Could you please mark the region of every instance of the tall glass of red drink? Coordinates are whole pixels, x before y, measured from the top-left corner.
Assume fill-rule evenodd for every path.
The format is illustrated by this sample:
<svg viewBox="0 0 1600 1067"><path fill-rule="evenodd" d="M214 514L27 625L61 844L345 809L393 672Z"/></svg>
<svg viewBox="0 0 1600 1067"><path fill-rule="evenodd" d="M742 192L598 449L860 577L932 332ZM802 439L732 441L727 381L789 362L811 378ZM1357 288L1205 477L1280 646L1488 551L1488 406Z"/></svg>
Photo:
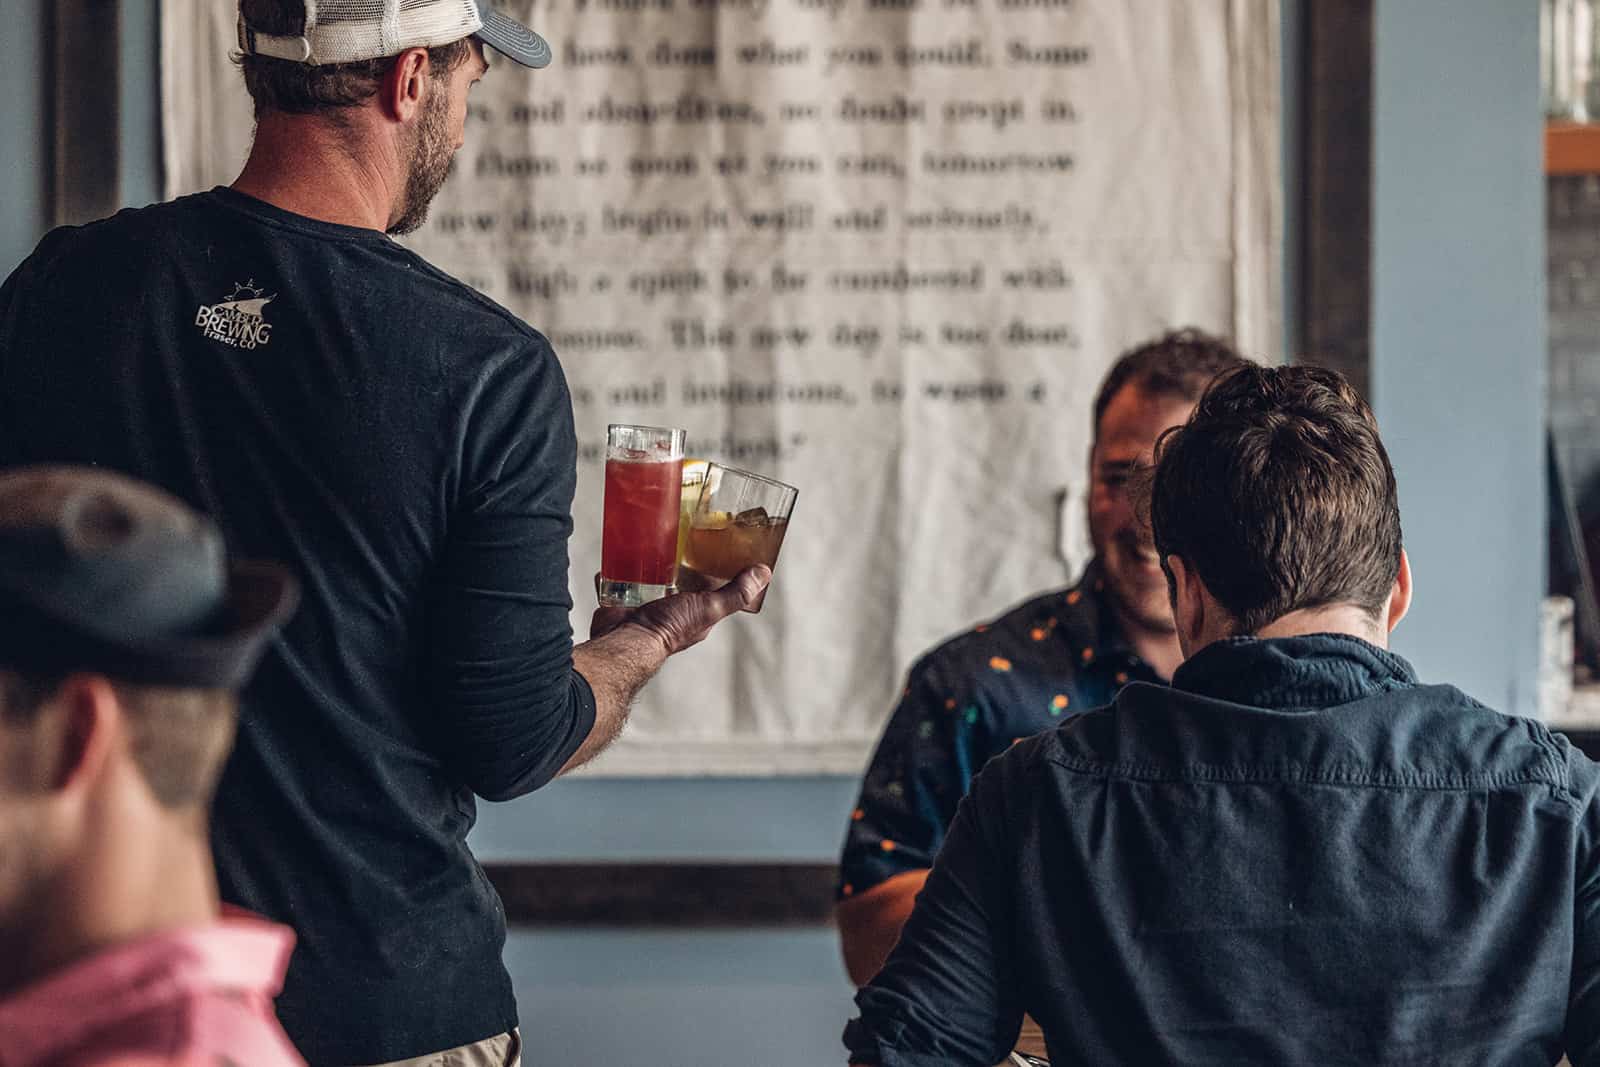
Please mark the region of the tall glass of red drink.
<svg viewBox="0 0 1600 1067"><path fill-rule="evenodd" d="M676 592L677 552L685 430L613 424L608 429L601 568L597 591L601 605L634 607Z"/></svg>

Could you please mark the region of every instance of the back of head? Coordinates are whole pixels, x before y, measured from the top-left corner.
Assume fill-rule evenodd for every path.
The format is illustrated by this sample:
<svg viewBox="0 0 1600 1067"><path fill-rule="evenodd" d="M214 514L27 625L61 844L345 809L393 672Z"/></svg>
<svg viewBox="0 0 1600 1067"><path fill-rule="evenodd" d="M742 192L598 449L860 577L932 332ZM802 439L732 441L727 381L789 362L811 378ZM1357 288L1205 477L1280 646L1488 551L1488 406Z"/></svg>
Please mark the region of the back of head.
<svg viewBox="0 0 1600 1067"><path fill-rule="evenodd" d="M1292 611L1351 603L1378 617L1400 571L1402 540L1395 478L1370 408L1339 373L1314 367L1263 367L1251 365L1225 374L1204 393L1190 421L1162 437L1151 487L1150 514L1156 548L1163 561L1173 554L1186 562L1233 620L1237 634L1250 634Z"/></svg>
<svg viewBox="0 0 1600 1067"><path fill-rule="evenodd" d="M394 63L394 56L380 56L348 62L311 64L261 55L243 54L238 58L258 119L269 113L316 115L338 122L348 109L360 106L375 98L385 74ZM290 38L300 35L305 25L306 9L304 0L238 0L243 25L258 33ZM443 77L466 60L471 51L465 35L458 39L428 48L430 69L436 77ZM335 9L341 4L350 9L352 18L370 19L371 4L358 0L340 0L319 5L319 9ZM319 20L326 22L338 19L337 12L319 11Z"/></svg>

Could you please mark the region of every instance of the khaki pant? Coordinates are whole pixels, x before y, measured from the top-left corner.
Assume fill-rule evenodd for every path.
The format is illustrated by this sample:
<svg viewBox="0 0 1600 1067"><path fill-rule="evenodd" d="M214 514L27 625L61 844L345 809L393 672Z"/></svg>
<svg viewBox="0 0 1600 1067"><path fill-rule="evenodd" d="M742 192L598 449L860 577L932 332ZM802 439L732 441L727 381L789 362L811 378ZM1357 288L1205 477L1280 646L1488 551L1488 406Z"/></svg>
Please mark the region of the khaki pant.
<svg viewBox="0 0 1600 1067"><path fill-rule="evenodd" d="M422 1056L375 1066L380 1067L521 1067L521 1047L519 1030L515 1030L467 1045Z"/></svg>
<svg viewBox="0 0 1600 1067"><path fill-rule="evenodd" d="M1027 1067L1027 1062L1022 1058L1022 1054L1028 1054L1042 1061L1047 1054L1041 1027L1030 1017L1025 1014L1014 1054L995 1067Z"/></svg>
<svg viewBox="0 0 1600 1067"><path fill-rule="evenodd" d="M1029 1054L1041 1058L1046 1056L1047 1052L1041 1027L1029 1016L1024 1016L1022 1027L1016 1046L1017 1051Z"/></svg>

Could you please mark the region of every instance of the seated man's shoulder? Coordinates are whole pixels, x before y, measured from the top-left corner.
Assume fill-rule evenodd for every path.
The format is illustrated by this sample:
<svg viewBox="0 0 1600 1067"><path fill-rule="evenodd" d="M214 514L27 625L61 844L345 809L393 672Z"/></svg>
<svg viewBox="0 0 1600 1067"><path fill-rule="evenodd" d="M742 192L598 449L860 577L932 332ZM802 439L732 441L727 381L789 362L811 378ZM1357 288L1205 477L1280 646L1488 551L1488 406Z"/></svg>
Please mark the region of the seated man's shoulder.
<svg viewBox="0 0 1600 1067"><path fill-rule="evenodd" d="M1054 807L1058 802L1058 787L1062 773L1075 778L1086 772L1091 775L1099 772L1105 764L1093 741L1083 733L1084 720L1089 720L1089 730L1093 732L1093 719L1105 717L1110 709L1098 709L1076 717L1057 727L1015 740L1006 749L987 761L975 777L970 791L979 807L991 812L1007 812L1016 817L1041 806Z"/></svg>
<svg viewBox="0 0 1600 1067"><path fill-rule="evenodd" d="M1453 744L1454 751L1438 759L1436 783L1445 787L1483 789L1493 792L1518 793L1534 799L1541 808L1553 803L1566 810L1566 817L1600 831L1600 765L1565 735L1534 719L1499 712L1450 685L1423 687L1440 718L1419 723L1416 733L1432 732L1431 744Z"/></svg>
<svg viewBox="0 0 1600 1067"><path fill-rule="evenodd" d="M975 674L981 678L985 670L1003 674L1017 658L1028 656L1059 623L1067 598L1074 590L1069 587L1038 594L994 617L946 638L921 656L912 667L913 676L931 674L947 678Z"/></svg>
<svg viewBox="0 0 1600 1067"><path fill-rule="evenodd" d="M1500 712L1451 684L1427 684L1404 690L1398 696L1401 707L1389 728L1420 753L1456 757L1464 767L1480 769L1483 774L1509 781L1518 778L1553 782L1567 777L1571 768L1586 778L1597 770L1593 763L1563 735L1534 719ZM1375 716L1384 717L1385 711L1379 700L1373 709Z"/></svg>
<svg viewBox="0 0 1600 1067"><path fill-rule="evenodd" d="M1123 690L1113 703L1084 711L1065 719L1053 729L1047 730L1013 746L1010 756L1034 769L1050 765L1097 774L1109 771L1121 763L1133 742L1128 736L1128 717L1122 708L1130 699L1139 700L1134 689L1149 689L1149 698L1159 703L1169 698L1165 687L1134 683Z"/></svg>
<svg viewBox="0 0 1600 1067"><path fill-rule="evenodd" d="M1373 694L1370 698L1318 709L1307 706L1302 715L1237 710L1218 716L1216 702L1184 690L1134 682L1121 690L1113 704L1075 716L1052 731L1031 740L1035 758L1086 773L1159 777L1189 777L1203 764L1220 773L1205 776L1226 779L1223 765L1237 764L1245 752L1285 752L1301 774L1345 783L1444 789L1514 787L1537 784L1594 792L1600 784L1600 769L1566 739L1535 720L1500 713L1451 685L1408 685Z"/></svg>

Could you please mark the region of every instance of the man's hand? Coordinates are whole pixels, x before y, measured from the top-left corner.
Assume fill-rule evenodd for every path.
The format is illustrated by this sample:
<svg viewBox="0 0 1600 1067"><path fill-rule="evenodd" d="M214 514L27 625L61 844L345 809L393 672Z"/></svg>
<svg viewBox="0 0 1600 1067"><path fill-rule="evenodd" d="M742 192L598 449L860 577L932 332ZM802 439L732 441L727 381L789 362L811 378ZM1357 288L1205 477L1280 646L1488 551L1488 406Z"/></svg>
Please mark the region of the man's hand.
<svg viewBox="0 0 1600 1067"><path fill-rule="evenodd" d="M564 774L593 758L615 739L626 721L631 702L639 689L659 670L669 656L701 642L718 622L739 611L757 611L772 574L767 566L758 565L742 571L734 580L713 591L675 594L634 609L600 607L591 618L591 640L574 648L573 664L588 682L596 700L595 722L588 737L561 770Z"/></svg>
<svg viewBox="0 0 1600 1067"><path fill-rule="evenodd" d="M674 594L635 609L599 606L591 620L591 640L601 637L627 622L640 626L662 641L669 656L702 641L717 622L738 611L754 612L760 608L763 592L771 581L772 571L764 565L756 565L742 571L730 582L713 591Z"/></svg>

